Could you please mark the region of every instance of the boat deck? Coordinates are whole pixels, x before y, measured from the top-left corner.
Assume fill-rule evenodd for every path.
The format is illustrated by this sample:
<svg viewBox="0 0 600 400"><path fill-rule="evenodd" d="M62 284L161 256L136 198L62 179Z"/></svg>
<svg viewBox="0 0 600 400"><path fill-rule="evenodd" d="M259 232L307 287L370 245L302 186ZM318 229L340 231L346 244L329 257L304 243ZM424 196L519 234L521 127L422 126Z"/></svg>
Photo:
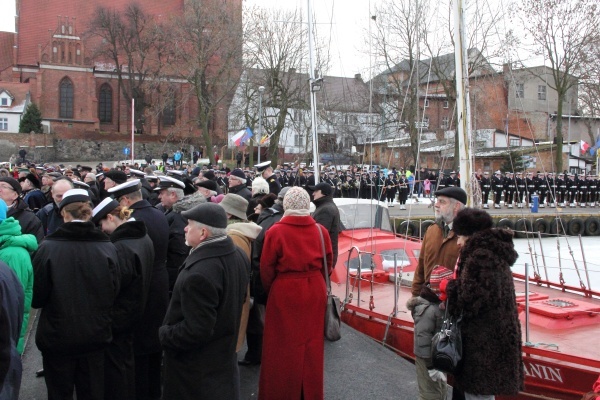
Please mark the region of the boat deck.
<svg viewBox="0 0 600 400"><path fill-rule="evenodd" d="M344 324L342 328L342 339L337 342L325 342L325 400L362 399L372 398L379 399L400 399L413 400L418 397L418 392L414 365L375 342L369 337ZM35 377L35 371L42 368L42 357L34 342L35 332L37 325L36 310L32 310L30 334L23 357L23 375L20 398L24 400L47 399L47 394L44 379ZM260 366L254 367L240 367L241 391L241 400L257 399ZM239 355L241 358L246 350L242 350Z"/></svg>

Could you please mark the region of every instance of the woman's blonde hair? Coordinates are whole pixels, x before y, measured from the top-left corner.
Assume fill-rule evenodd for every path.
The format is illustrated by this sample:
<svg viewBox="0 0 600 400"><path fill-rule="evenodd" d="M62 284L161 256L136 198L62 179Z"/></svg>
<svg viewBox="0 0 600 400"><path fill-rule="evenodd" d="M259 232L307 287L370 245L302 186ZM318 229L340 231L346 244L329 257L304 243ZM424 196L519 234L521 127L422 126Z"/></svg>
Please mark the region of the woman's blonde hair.
<svg viewBox="0 0 600 400"><path fill-rule="evenodd" d="M126 207L120 205L108 213L124 221L128 220L132 213L134 211Z"/></svg>
<svg viewBox="0 0 600 400"><path fill-rule="evenodd" d="M60 212L65 212L70 214L73 218L78 220L89 221L92 216L92 209L89 203L83 202L76 202L65 205Z"/></svg>

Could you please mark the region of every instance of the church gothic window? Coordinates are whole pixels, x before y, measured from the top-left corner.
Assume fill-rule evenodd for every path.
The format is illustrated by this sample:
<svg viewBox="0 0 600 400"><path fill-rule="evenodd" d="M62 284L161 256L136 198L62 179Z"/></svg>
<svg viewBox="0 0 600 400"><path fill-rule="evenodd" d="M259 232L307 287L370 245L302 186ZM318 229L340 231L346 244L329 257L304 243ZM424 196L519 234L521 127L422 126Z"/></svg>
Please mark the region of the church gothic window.
<svg viewBox="0 0 600 400"><path fill-rule="evenodd" d="M59 85L59 118L73 118L74 102L74 90L72 81L68 78L64 77L61 81Z"/></svg>
<svg viewBox="0 0 600 400"><path fill-rule="evenodd" d="M98 116L101 123L112 123L112 88L107 82L100 87L98 103Z"/></svg>

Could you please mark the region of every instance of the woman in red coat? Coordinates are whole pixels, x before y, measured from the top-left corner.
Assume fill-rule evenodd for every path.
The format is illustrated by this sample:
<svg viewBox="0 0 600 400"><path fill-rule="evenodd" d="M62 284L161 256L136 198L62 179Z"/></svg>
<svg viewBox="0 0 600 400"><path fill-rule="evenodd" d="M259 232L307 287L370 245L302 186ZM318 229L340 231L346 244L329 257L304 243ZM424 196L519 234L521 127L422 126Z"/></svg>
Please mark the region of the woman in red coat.
<svg viewBox="0 0 600 400"><path fill-rule="evenodd" d="M332 250L331 243L327 230L315 222L309 213L310 198L307 192L299 187L291 187L283 199L284 217L267 231L260 263L261 278L265 289L269 294L266 309L262 361L258 395L261 400L296 399L314 400L323 398L324 340L324 318L326 303L326 289L323 267L323 252L318 228L322 231L327 257L328 274L332 271Z"/></svg>

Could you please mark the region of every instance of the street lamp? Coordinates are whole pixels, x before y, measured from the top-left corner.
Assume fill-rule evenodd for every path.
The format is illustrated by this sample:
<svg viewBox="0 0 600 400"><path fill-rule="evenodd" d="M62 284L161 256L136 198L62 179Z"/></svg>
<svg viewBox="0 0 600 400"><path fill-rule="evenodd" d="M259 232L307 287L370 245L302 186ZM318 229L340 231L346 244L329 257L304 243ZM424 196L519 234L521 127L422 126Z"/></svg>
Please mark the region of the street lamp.
<svg viewBox="0 0 600 400"><path fill-rule="evenodd" d="M257 164L260 164L261 160L261 156L260 152L261 142L263 134L262 129L262 100L263 92L265 91L265 87L260 85L258 89L259 93L259 124L258 155L258 160Z"/></svg>

